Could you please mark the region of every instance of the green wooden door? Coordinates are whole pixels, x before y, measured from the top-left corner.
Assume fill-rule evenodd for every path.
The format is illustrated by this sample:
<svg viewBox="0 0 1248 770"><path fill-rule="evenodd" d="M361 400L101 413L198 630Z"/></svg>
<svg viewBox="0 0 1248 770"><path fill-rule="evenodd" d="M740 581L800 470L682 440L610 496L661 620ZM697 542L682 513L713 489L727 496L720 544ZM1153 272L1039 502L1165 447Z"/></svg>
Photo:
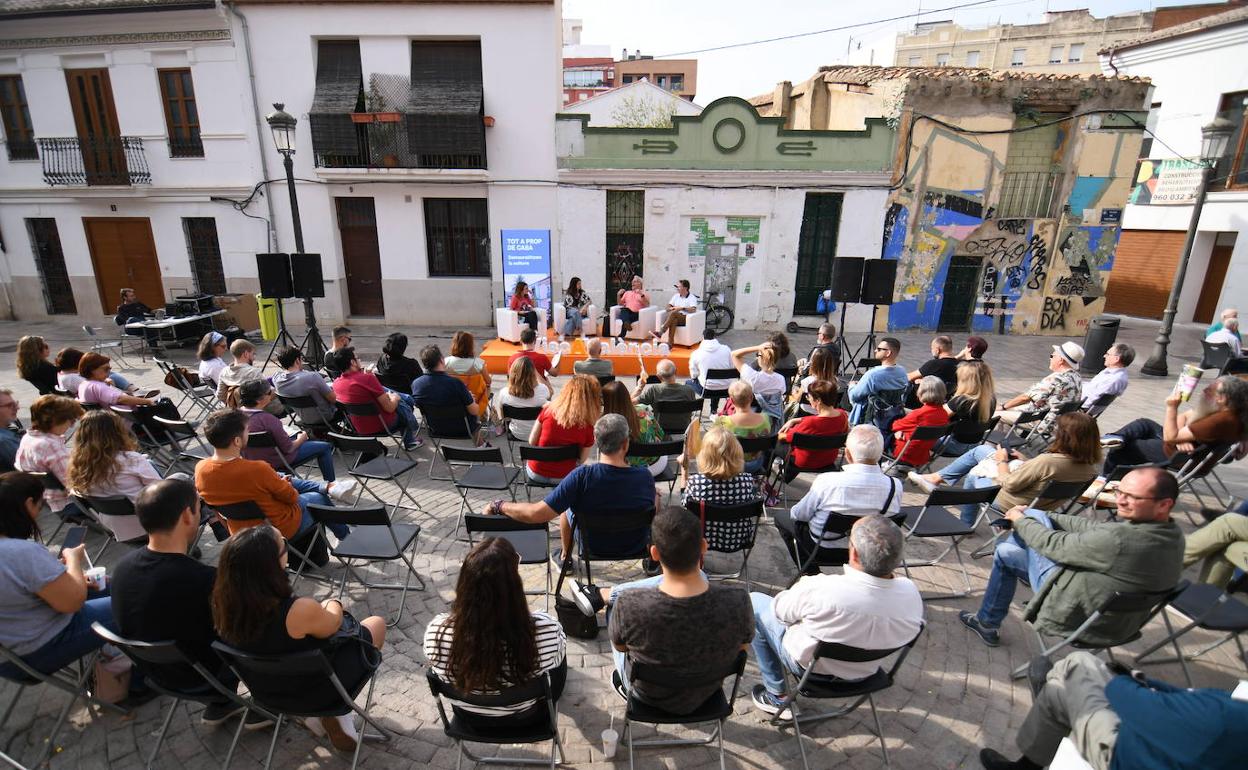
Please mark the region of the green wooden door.
<svg viewBox="0 0 1248 770"><path fill-rule="evenodd" d="M979 278L981 263L978 258L965 256L954 256L948 268L943 290L943 299L937 331L964 332L970 331L971 317L980 287Z"/></svg>
<svg viewBox="0 0 1248 770"><path fill-rule="evenodd" d="M799 241L798 262L795 280L794 315L815 315L818 295L831 285L832 262L836 252L842 201L842 193L808 193L806 197Z"/></svg>

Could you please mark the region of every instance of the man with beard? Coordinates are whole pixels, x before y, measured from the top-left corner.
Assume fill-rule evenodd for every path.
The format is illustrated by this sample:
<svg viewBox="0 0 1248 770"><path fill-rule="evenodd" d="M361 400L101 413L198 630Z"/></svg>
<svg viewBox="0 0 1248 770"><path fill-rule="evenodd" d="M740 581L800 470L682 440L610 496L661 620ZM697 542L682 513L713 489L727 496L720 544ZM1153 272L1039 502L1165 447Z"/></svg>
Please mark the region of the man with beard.
<svg viewBox="0 0 1248 770"><path fill-rule="evenodd" d="M1199 445L1238 442L1248 435L1248 383L1234 376L1228 375L1218 378L1205 389L1189 411L1179 414L1180 395L1173 393L1167 398L1164 424L1145 418L1139 418L1102 438L1102 444L1109 450L1101 473L1108 477L1118 466L1167 462L1177 451L1193 452Z"/></svg>

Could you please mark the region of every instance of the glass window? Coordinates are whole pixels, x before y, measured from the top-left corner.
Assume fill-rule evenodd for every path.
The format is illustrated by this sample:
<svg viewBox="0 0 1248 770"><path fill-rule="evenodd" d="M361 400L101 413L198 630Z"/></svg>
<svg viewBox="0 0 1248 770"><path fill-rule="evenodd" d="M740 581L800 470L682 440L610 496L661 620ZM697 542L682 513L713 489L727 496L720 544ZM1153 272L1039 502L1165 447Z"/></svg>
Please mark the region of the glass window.
<svg viewBox="0 0 1248 770"><path fill-rule="evenodd" d="M429 198L424 200L425 224L427 247L428 270L430 277L489 277L491 273L487 204L486 199L439 199Z"/></svg>
<svg viewBox="0 0 1248 770"><path fill-rule="evenodd" d="M1068 61L1073 63L1082 61L1085 43L1076 43L1071 45L1069 50Z"/></svg>
<svg viewBox="0 0 1248 770"><path fill-rule="evenodd" d="M1217 162L1210 187L1214 189L1248 186L1248 136L1246 130L1248 123L1248 91L1223 94L1220 102L1218 116L1229 120L1235 127L1228 143L1226 152L1221 159Z"/></svg>
<svg viewBox="0 0 1248 770"><path fill-rule="evenodd" d="M670 90L675 91L684 91L683 78L683 74L674 74L669 76L669 80Z"/></svg>
<svg viewBox="0 0 1248 770"><path fill-rule="evenodd" d="M941 53L936 55L936 62L937 66L948 66L950 58L950 55L947 53Z"/></svg>
<svg viewBox="0 0 1248 770"><path fill-rule="evenodd" d="M185 217L182 219L190 263L195 282L196 289L201 293L215 296L227 293L215 219L211 217Z"/></svg>
<svg viewBox="0 0 1248 770"><path fill-rule="evenodd" d="M967 52L966 63L966 67L978 67L980 60L980 51L976 50Z"/></svg>
<svg viewBox="0 0 1248 770"><path fill-rule="evenodd" d="M1016 48L1012 50L1011 62L1011 66L1021 66L1025 64L1026 48Z"/></svg>
<svg viewBox="0 0 1248 770"><path fill-rule="evenodd" d="M38 155L33 133L33 127L21 76L13 75L0 77L0 113L5 131L7 152L10 160L38 160Z"/></svg>
<svg viewBox="0 0 1248 770"><path fill-rule="evenodd" d="M1048 63L1053 64L1063 63L1062 55L1064 46L1058 45L1054 46L1051 46L1049 56Z"/></svg>
<svg viewBox="0 0 1248 770"><path fill-rule="evenodd" d="M908 60L908 66L921 66L921 56L910 56Z"/></svg>
<svg viewBox="0 0 1248 770"><path fill-rule="evenodd" d="M169 148L171 157L200 157L204 155L190 68L181 69L161 69L157 71L159 80L167 127Z"/></svg>

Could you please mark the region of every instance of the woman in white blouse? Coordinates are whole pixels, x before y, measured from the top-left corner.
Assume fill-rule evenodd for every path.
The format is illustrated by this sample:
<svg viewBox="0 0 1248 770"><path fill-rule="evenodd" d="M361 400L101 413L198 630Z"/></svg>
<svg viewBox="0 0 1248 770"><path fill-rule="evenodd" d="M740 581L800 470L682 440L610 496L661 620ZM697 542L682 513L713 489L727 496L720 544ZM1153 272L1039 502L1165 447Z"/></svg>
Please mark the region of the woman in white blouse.
<svg viewBox="0 0 1248 770"><path fill-rule="evenodd" d="M109 410L96 410L86 414L80 422L75 433L68 466L68 487L75 494L92 497L125 497L133 502L145 487L161 480L161 476L146 455L140 454L133 434L121 417ZM135 516L105 516L100 517L104 524L112 530L117 540L123 542L141 537L146 534Z"/></svg>
<svg viewBox="0 0 1248 770"><path fill-rule="evenodd" d="M507 384L493 401L500 424L503 418L503 407L508 405L527 408L544 406L551 397L550 389L539 381L536 368L529 357L520 357L513 362L508 373ZM535 420L512 420L509 427L512 438L521 441L527 441L535 424Z"/></svg>
<svg viewBox="0 0 1248 770"><path fill-rule="evenodd" d="M221 373L228 365L223 357L228 347L228 343L224 335L216 331L211 331L202 338L197 351L197 357L199 361L198 372L201 380L210 381L215 389Z"/></svg>

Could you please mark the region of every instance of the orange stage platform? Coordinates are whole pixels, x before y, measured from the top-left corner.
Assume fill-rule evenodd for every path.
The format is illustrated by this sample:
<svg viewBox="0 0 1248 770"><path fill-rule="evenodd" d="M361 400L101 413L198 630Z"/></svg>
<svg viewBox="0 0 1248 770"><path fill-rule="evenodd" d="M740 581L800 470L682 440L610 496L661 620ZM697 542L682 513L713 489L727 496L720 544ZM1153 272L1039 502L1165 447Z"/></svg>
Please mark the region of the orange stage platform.
<svg viewBox="0 0 1248 770"><path fill-rule="evenodd" d="M508 361L513 354L521 349L520 345L501 340L496 338L485 345L481 354L491 375L506 377ZM694 348L675 346L668 355L645 355L641 357L649 374L653 374L658 363L665 358L672 360L680 376L687 377L689 372L689 359ZM588 358L584 342L579 338L568 340L571 344L571 351L563 354L556 374L569 375L573 374L573 362ZM607 354L602 358L612 361L616 375L637 375L640 370L638 355L630 354ZM548 349L545 354L553 358L554 353ZM556 339L552 334L549 338L552 342Z"/></svg>

